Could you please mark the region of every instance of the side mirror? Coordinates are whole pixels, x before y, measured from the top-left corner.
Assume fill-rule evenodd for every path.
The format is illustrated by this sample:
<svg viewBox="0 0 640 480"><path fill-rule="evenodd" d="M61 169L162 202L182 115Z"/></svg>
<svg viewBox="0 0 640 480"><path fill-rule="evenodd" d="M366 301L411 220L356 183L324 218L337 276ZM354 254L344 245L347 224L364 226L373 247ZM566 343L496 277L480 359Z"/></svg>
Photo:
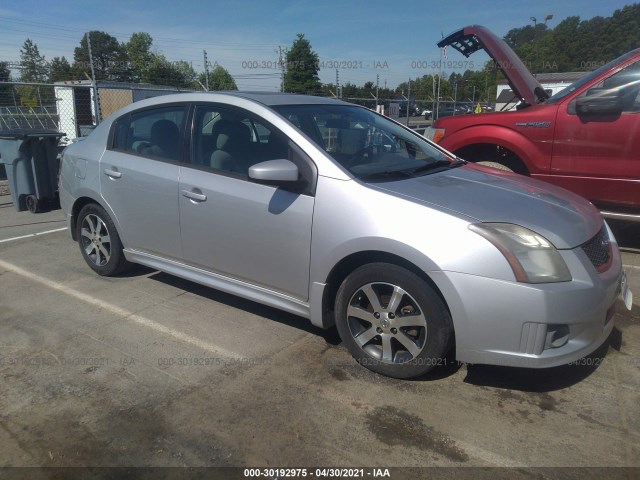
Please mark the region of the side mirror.
<svg viewBox="0 0 640 480"><path fill-rule="evenodd" d="M299 174L298 167L291 161L284 159L279 159L261 162L250 167L248 173L249 178L261 183L286 186L295 184L299 178Z"/></svg>
<svg viewBox="0 0 640 480"><path fill-rule="evenodd" d="M623 109L621 90L617 89L595 88L589 90L586 96L577 98L575 105L577 115L591 115L614 114L620 114Z"/></svg>

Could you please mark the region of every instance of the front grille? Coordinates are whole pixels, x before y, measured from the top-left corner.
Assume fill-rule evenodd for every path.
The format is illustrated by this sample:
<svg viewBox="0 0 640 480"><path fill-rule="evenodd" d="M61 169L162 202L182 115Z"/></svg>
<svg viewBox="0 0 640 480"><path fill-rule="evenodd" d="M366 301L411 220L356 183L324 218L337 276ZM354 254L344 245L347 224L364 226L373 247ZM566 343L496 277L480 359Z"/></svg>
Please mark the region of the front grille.
<svg viewBox="0 0 640 480"><path fill-rule="evenodd" d="M606 227L603 227L593 238L582 245L581 247L593 265L600 272L605 270L608 268L611 258L611 246Z"/></svg>

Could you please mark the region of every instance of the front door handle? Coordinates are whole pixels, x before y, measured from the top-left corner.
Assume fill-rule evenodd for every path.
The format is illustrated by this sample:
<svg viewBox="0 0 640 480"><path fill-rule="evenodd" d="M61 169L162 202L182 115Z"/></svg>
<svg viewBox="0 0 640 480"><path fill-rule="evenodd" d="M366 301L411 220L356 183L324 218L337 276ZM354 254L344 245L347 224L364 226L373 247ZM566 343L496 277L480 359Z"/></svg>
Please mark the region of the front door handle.
<svg viewBox="0 0 640 480"><path fill-rule="evenodd" d="M106 168L104 169L104 173L108 176L113 179L116 179L121 178L122 174L120 172Z"/></svg>
<svg viewBox="0 0 640 480"><path fill-rule="evenodd" d="M186 197L195 202L203 202L207 200L207 196L203 194L187 190L182 190L182 195Z"/></svg>

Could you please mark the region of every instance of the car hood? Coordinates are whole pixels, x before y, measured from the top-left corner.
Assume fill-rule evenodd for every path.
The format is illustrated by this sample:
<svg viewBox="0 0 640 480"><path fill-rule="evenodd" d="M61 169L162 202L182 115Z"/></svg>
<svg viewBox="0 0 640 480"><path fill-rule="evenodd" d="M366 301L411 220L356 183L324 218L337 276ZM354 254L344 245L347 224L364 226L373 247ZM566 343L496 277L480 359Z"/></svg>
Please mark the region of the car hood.
<svg viewBox="0 0 640 480"><path fill-rule="evenodd" d="M532 105L546 100L549 96L541 85L505 41L483 26L477 25L471 25L456 31L441 40L437 45L441 48L449 46L457 50L467 57L483 48L491 58L495 61L497 66L505 76L515 95L528 104Z"/></svg>
<svg viewBox="0 0 640 480"><path fill-rule="evenodd" d="M368 184L373 188L446 212L455 213L476 222L496 222L516 224L530 229L542 235L560 249L569 249L580 245L590 239L602 228L603 220L599 212L591 203L566 190L523 176L473 164L463 166L441 172L398 181Z"/></svg>

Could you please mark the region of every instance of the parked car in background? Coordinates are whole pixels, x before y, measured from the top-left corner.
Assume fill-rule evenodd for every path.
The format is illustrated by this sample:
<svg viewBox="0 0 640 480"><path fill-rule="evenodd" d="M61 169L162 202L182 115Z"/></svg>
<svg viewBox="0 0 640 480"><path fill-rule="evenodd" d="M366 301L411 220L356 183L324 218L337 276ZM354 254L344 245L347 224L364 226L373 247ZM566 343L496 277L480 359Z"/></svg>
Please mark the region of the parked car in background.
<svg viewBox="0 0 640 480"><path fill-rule="evenodd" d="M437 112L438 112L437 118L453 116L459 115L463 115L468 113L466 109L461 105L457 105L453 103L444 103L439 105Z"/></svg>
<svg viewBox="0 0 640 480"><path fill-rule="evenodd" d="M408 108L408 115L411 117L420 116L422 110L415 104L409 103L405 102L399 102L399 117L406 117Z"/></svg>
<svg viewBox="0 0 640 480"><path fill-rule="evenodd" d="M566 364L597 349L613 329L614 302L625 284L616 241L599 212L587 201L567 191L532 179L464 162L409 129L366 108L331 99L284 94L235 92L169 95L134 103L108 117L84 140L64 149L61 166L60 198L70 232L87 264L99 275L116 275L135 262L310 319L319 328L336 327L343 341L356 360L373 371L398 378L416 377L441 364L450 350L459 361L540 368Z"/></svg>
<svg viewBox="0 0 640 480"><path fill-rule="evenodd" d="M537 178L568 189L590 200L602 210L605 216L640 221L640 49L633 50L589 73L551 97L506 43L484 27L474 25L456 31L437 44L441 47L450 46L467 56L483 48L492 57L507 79L519 102L518 110L440 119L424 135L463 158Z"/></svg>

